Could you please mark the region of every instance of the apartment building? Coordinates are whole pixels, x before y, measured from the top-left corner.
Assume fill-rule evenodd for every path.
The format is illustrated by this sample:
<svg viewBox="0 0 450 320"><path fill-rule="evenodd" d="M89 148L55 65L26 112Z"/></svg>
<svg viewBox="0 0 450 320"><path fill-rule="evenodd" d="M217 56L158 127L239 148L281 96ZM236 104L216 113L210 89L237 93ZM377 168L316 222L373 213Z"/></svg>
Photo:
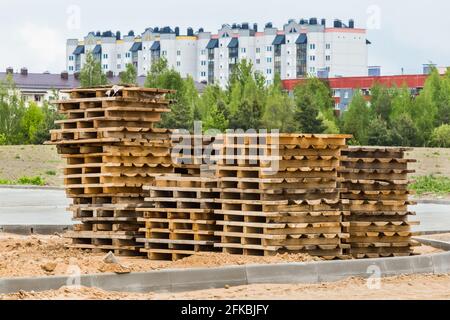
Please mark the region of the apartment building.
<svg viewBox="0 0 450 320"><path fill-rule="evenodd" d="M339 20L335 20L332 27L327 27L325 18L319 22L315 17L310 19L291 20L280 29L274 27L271 23L267 23L261 31L257 25L244 24L223 25L217 33L206 32L202 27L196 32L190 27L185 35L181 35L179 28L163 27L148 28L141 34L136 36L132 30L122 38L120 32L89 33L83 40L73 39L67 40L67 70L71 75L79 72L85 61L85 55L90 50L100 62L104 71L116 75L125 70L126 64L133 63L136 67L139 75L146 75L153 63L162 57L168 60L169 66L180 72L183 77L191 76L198 82L226 85L235 65L244 58L253 62L255 70L264 75L268 85L273 82L276 73L280 74L282 79L296 79L309 76L325 77L368 76L368 41L365 29L356 28L353 19L346 24Z"/></svg>
<svg viewBox="0 0 450 320"><path fill-rule="evenodd" d="M330 78L322 80L330 86L335 104L335 109L341 112L346 111L356 91L359 90L363 95L367 101L370 101L371 91L372 87L376 84L380 84L389 88L394 87L400 88L406 86L410 91L412 95L418 95L424 87L428 74L424 73L425 74L407 75L379 76L351 77ZM292 93L297 85L305 81L304 79L297 79L293 80L284 80L283 85L284 89Z"/></svg>

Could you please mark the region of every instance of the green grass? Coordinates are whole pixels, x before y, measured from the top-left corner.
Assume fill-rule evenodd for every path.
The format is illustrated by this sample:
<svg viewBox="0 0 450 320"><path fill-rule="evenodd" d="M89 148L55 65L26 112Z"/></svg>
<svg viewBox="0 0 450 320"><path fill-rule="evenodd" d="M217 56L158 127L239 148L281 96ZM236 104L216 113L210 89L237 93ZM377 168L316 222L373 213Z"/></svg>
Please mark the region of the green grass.
<svg viewBox="0 0 450 320"><path fill-rule="evenodd" d="M51 176L56 176L56 171L54 170L48 170L50 171L46 171L45 174Z"/></svg>
<svg viewBox="0 0 450 320"><path fill-rule="evenodd" d="M0 179L0 185L28 185L43 186L46 184L45 179L39 176L34 177L30 177L24 176L15 181L12 180Z"/></svg>
<svg viewBox="0 0 450 320"><path fill-rule="evenodd" d="M426 193L431 193L441 195L450 193L450 178L444 177L426 176L415 178L416 182L411 185L411 189L416 191L419 196Z"/></svg>

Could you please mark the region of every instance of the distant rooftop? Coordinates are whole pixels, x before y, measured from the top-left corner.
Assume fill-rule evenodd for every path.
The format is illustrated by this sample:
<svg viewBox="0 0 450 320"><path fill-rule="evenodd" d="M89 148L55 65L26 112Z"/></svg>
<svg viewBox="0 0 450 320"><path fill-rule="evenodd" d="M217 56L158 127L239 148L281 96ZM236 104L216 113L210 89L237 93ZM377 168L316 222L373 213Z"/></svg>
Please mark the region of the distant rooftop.
<svg viewBox="0 0 450 320"><path fill-rule="evenodd" d="M314 17L312 18L289 19L286 25L293 23L305 26L320 26L327 27L327 19L319 19ZM144 33L148 31L157 34L174 34L178 36L180 35L180 28L167 26L161 27L156 26L154 27L149 27L145 29ZM247 22L240 23L224 24L220 27L223 28L228 27L234 30L248 30L258 32L258 24L256 23L251 24ZM122 33L120 31L114 32L110 31L92 31L88 33L88 36L94 36L100 38L115 38L119 41L122 37ZM352 18L346 23L339 19L333 19L331 27L336 28L351 29L355 28L355 22ZM188 27L186 33L187 36L193 36L195 35L193 27ZM275 28L272 22L268 22L264 24L264 28ZM135 37L135 32L131 30L123 35L130 37ZM201 27L196 32L196 34L205 32L205 28Z"/></svg>
<svg viewBox="0 0 450 320"><path fill-rule="evenodd" d="M60 74L50 73L28 73L27 69L22 69L21 72L17 72L12 73L13 79L17 87L21 90L29 92L45 92L53 89L60 90L76 88L80 86L80 82L74 75L70 75L65 72ZM114 84L120 83L120 76L108 77L108 81ZM145 76L138 76L137 81L139 86L144 86L146 78ZM195 83L198 92L202 93L206 85L201 83ZM10 72L0 72L0 81L5 80Z"/></svg>

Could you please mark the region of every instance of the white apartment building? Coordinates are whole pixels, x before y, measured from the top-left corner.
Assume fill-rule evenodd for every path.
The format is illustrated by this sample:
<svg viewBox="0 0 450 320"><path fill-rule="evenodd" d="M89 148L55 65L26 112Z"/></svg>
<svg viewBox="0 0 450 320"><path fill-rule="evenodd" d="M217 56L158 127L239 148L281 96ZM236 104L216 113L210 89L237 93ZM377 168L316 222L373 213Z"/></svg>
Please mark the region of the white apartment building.
<svg viewBox="0 0 450 320"><path fill-rule="evenodd" d="M281 29L277 29L270 23L265 25L264 30L258 31L258 25L249 26L249 23L225 25L215 34L200 29L196 32L189 28L186 35L180 35L179 28L173 30L169 27L159 28L148 28L143 34L136 36L132 31L122 38L120 33L105 32L89 33L83 40L71 39L67 40L67 69L70 74L79 72L85 60L86 53L91 50L101 63L104 72L116 75L125 70L126 64L133 63L136 67L139 75L146 75L155 61L162 57L167 59L169 66L180 72L183 77L192 76L195 81L206 83L217 83L225 87L236 63L243 59L251 60L256 70L264 75L268 84L272 83L277 72L283 80L302 78L310 75L324 78L333 77L368 76L368 43L366 30L355 28L353 19L346 24L339 20L335 20L332 27L327 27L325 18L319 22L316 18L298 20L291 20Z"/></svg>

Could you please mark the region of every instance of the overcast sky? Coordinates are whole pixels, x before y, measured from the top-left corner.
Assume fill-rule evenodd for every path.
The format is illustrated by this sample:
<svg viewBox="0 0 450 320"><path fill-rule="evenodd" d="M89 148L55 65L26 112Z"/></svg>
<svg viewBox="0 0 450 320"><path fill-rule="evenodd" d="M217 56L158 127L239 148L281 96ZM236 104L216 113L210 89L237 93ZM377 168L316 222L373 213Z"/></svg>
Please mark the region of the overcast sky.
<svg viewBox="0 0 450 320"><path fill-rule="evenodd" d="M0 51L0 71L11 65L15 69L25 66L32 72L59 72L65 69L65 43L67 38L81 38L90 31L121 30L122 34L132 30L141 33L146 27L161 26L181 26L183 34L190 25L196 30L202 26L208 31L216 32L223 23L258 22L261 28L266 22L272 22L279 28L291 18L296 19L312 17L326 18L329 26L335 17L346 20L354 17L357 27L369 28L368 38L372 43L369 50L369 65L381 65L384 74L400 74L402 66L405 73L419 73L422 69L422 64L432 61L440 66L450 66L450 43L448 33L450 29L450 1L442 0L425 1L421 0L344 0L337 1L325 0L304 1L296 0L259 0L255 1L233 0L218 1L214 0L145 0L140 1L48 0L0 0L0 33L2 45Z"/></svg>

